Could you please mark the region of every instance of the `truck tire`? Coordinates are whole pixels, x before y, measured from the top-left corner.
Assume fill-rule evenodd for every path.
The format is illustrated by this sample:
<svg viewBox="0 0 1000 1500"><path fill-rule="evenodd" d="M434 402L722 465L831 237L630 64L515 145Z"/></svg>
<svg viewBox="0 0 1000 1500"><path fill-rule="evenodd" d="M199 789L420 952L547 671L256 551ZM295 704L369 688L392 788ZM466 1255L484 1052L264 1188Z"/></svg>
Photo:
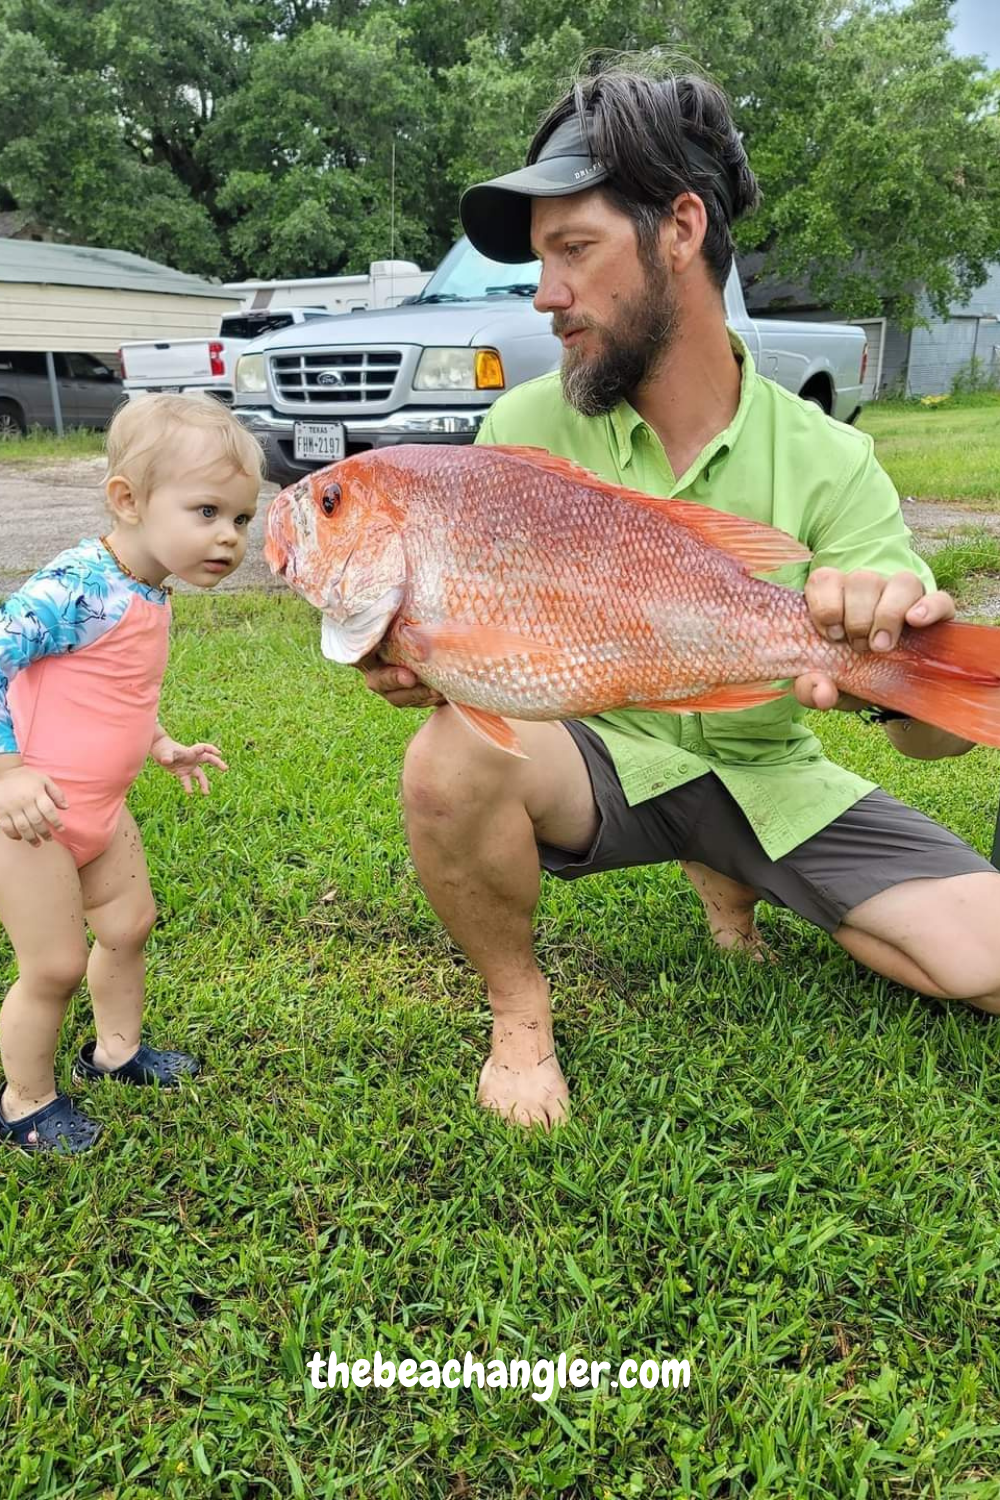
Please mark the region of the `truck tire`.
<svg viewBox="0 0 1000 1500"><path fill-rule="evenodd" d="M809 385L800 392L800 399L817 406L826 414L831 415L833 407L832 394L828 385L824 380Z"/></svg>
<svg viewBox="0 0 1000 1500"><path fill-rule="evenodd" d="M19 439L26 435L26 426L21 410L15 402L3 399L0 403L0 443Z"/></svg>

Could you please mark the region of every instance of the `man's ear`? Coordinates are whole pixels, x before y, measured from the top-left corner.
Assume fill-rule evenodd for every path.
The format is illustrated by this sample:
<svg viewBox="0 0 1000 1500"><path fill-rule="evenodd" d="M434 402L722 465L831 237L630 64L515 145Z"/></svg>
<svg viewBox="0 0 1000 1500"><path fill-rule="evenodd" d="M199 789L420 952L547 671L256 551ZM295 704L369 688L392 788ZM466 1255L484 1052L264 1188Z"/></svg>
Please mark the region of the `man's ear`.
<svg viewBox="0 0 1000 1500"><path fill-rule="evenodd" d="M108 503L117 520L126 525L136 525L141 519L137 499L130 481L122 475L113 475L106 481L105 490Z"/></svg>
<svg viewBox="0 0 1000 1500"><path fill-rule="evenodd" d="M675 274L682 274L689 269L701 249L707 230L707 214L703 200L696 193L686 192L681 194L673 201L671 217L663 222L663 231L670 231L668 241L664 243L661 235L661 251Z"/></svg>

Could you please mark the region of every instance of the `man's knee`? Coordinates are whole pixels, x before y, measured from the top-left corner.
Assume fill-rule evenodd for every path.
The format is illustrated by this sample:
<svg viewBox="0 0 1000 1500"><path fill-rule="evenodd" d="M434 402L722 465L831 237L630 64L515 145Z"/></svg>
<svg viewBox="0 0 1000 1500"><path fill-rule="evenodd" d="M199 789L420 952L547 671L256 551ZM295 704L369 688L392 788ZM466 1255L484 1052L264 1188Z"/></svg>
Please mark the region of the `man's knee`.
<svg viewBox="0 0 1000 1500"><path fill-rule="evenodd" d="M847 913L842 930L849 938L843 945L873 967L893 975L893 953L924 976L922 984L909 974L900 981L944 999L980 1002L991 996L1000 997L1000 926L996 918L1000 879L995 873L970 872L934 880L911 880L885 890ZM878 948L888 955L888 971L880 960ZM868 951L872 943L878 945L872 953Z"/></svg>
<svg viewBox="0 0 1000 1500"><path fill-rule="evenodd" d="M464 816L482 805L493 795L506 774L511 774L518 764L513 758L479 740L448 707L435 711L410 742L404 758L401 782L403 802L408 823L416 821L431 825L444 823Z"/></svg>
<svg viewBox="0 0 1000 1500"><path fill-rule="evenodd" d="M997 1002L987 1007L992 1011L1000 1010L1000 949L995 946L992 952L987 945L980 945L975 952L948 957L944 955L928 966L946 998L973 1002L991 1000Z"/></svg>
<svg viewBox="0 0 1000 1500"><path fill-rule="evenodd" d="M947 998L975 1002L993 997L1000 1003L1000 932L992 912L974 900L966 909L957 902L951 911L942 912L939 933L926 955L925 968ZM989 880L988 894L994 901L1000 892L1000 881Z"/></svg>

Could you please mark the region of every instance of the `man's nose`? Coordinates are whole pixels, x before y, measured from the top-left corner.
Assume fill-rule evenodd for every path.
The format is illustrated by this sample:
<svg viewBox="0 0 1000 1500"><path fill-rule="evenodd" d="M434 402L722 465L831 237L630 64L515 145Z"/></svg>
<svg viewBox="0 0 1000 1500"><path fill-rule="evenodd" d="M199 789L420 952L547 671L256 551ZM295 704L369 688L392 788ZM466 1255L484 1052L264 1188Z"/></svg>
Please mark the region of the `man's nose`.
<svg viewBox="0 0 1000 1500"><path fill-rule="evenodd" d="M542 313L568 309L573 300L571 290L554 274L548 274L543 271L539 283L538 290L533 300L533 304L536 310Z"/></svg>

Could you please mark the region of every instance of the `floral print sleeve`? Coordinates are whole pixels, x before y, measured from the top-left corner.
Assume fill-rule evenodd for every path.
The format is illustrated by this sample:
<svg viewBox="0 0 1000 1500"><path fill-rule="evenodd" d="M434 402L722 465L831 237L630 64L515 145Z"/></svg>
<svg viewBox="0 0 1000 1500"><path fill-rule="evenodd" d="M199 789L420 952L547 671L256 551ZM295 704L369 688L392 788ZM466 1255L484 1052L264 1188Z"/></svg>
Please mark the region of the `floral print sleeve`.
<svg viewBox="0 0 1000 1500"><path fill-rule="evenodd" d="M157 602L166 597L164 592L125 578L99 541L86 541L60 555L35 574L0 606L0 754L18 752L7 696L10 679L33 662L49 655L70 653L92 644L119 622L134 591Z"/></svg>

